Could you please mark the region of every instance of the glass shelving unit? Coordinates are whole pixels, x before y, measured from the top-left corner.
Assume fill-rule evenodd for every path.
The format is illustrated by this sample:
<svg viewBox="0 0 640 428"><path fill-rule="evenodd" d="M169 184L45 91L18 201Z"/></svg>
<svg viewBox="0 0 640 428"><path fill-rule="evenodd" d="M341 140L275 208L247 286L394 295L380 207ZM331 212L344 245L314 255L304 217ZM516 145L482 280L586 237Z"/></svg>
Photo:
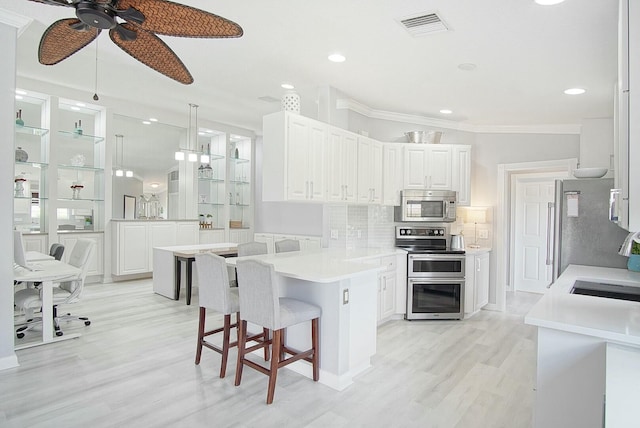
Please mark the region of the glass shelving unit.
<svg viewBox="0 0 640 428"><path fill-rule="evenodd" d="M209 130L200 129L198 132L198 144L202 152L209 156L209 163L202 163L198 169L198 211L200 226L200 230L217 230L224 229L226 220L225 207L225 180L226 176L225 153L225 144L226 134Z"/></svg>

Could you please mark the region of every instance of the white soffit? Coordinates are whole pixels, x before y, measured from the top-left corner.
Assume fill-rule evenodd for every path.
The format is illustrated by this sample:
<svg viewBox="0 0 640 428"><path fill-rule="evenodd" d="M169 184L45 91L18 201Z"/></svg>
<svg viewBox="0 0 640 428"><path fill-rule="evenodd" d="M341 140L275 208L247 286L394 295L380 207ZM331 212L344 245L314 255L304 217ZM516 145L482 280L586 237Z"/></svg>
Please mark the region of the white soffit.
<svg viewBox="0 0 640 428"><path fill-rule="evenodd" d="M478 125L466 124L444 119L431 118L423 116L392 112L372 109L365 105L355 100L342 98L336 101L336 108L341 109L348 109L370 118L384 120L421 125L477 133L491 133L538 134L560 134L579 135L582 127L578 124L523 125Z"/></svg>
<svg viewBox="0 0 640 428"><path fill-rule="evenodd" d="M18 36L20 36L25 29L33 22L33 18L28 17L5 9L0 8L0 23L2 23L14 27L18 29Z"/></svg>

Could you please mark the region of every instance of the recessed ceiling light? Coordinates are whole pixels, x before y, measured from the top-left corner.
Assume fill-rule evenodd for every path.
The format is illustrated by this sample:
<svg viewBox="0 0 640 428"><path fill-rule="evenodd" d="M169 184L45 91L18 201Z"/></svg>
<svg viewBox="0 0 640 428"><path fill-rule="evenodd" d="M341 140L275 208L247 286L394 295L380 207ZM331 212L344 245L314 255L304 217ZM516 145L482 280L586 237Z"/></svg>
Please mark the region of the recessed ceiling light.
<svg viewBox="0 0 640 428"><path fill-rule="evenodd" d="M151 183L150 186L151 188L155 188L154 189L159 187L160 186L159 183Z"/></svg>
<svg viewBox="0 0 640 428"><path fill-rule="evenodd" d="M71 110L78 111L80 110L80 108L76 106L71 106Z"/></svg>
<svg viewBox="0 0 640 428"><path fill-rule="evenodd" d="M454 112L451 110L447 109L444 109L440 110L440 113L445 114L451 114Z"/></svg>
<svg viewBox="0 0 640 428"><path fill-rule="evenodd" d="M338 63L344 62L346 59L347 58L343 55L338 53L336 53L329 55L328 58L330 61Z"/></svg>
<svg viewBox="0 0 640 428"><path fill-rule="evenodd" d="M289 90L294 89L294 85L287 83L282 83L281 86L283 89L287 89Z"/></svg>
<svg viewBox="0 0 640 428"><path fill-rule="evenodd" d="M27 95L27 92L22 90L16 89L15 92L16 94L23 95Z"/></svg>
<svg viewBox="0 0 640 428"><path fill-rule="evenodd" d="M536 3L540 5L553 5L558 4L564 2L564 0L535 0L535 4Z"/></svg>
<svg viewBox="0 0 640 428"><path fill-rule="evenodd" d="M87 106L83 103L79 102L75 104L77 105L76 106L80 107L84 107Z"/></svg>
<svg viewBox="0 0 640 428"><path fill-rule="evenodd" d="M24 99L23 98L23 96L19 95L15 95L15 99L20 100Z"/></svg>
<svg viewBox="0 0 640 428"><path fill-rule="evenodd" d="M152 122L156 122L159 120L155 118L150 118L149 121Z"/></svg>
<svg viewBox="0 0 640 428"><path fill-rule="evenodd" d="M141 122L146 125L150 125L152 123L149 121L145 121L147 120Z"/></svg>
<svg viewBox="0 0 640 428"><path fill-rule="evenodd" d="M572 88L564 90L564 93L570 95L578 95L583 94L587 91L585 89L581 88Z"/></svg>
<svg viewBox="0 0 640 428"><path fill-rule="evenodd" d="M460 70L467 71L472 71L476 69L477 67L477 65L472 63L461 63L463 64L459 64L458 67Z"/></svg>

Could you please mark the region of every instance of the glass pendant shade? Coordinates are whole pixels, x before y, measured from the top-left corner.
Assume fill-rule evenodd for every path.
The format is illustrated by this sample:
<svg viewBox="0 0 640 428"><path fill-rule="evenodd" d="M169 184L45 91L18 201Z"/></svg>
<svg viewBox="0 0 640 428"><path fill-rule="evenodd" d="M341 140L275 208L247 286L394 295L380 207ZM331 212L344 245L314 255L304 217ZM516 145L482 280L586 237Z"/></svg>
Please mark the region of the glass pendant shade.
<svg viewBox="0 0 640 428"><path fill-rule="evenodd" d="M196 162L198 160L198 156L197 153L189 153L188 156L188 161L191 162Z"/></svg>
<svg viewBox="0 0 640 428"><path fill-rule="evenodd" d="M129 178L133 177L133 171L129 170L128 169L125 173L125 176Z"/></svg>
<svg viewBox="0 0 640 428"><path fill-rule="evenodd" d="M122 169L118 169L115 171L115 175L118 177L122 177L124 174Z"/></svg>

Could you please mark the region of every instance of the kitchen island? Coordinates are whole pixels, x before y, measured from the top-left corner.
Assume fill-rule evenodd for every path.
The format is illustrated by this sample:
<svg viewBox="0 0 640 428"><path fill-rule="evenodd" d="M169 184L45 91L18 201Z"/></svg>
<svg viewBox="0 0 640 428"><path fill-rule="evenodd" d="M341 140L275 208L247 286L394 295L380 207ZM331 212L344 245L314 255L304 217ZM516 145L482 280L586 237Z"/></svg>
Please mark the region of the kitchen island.
<svg viewBox="0 0 640 428"><path fill-rule="evenodd" d="M370 367L370 359L376 352L378 273L385 269L380 263L381 257L407 253L397 249L365 249L326 249L263 255L247 257L273 264L280 283L281 296L299 299L320 306L322 310L319 332L320 336L320 382L336 390L343 390L353 382L353 377ZM296 349L308 349L310 345L310 324L307 322L287 328L287 344ZM303 361L299 361L286 367L311 378L311 365ZM237 258L228 258L227 264L234 266Z"/></svg>
<svg viewBox="0 0 640 428"><path fill-rule="evenodd" d="M570 265L525 317L525 323L538 327L536 394L534 414L534 427L570 426L589 427L602 427L604 421L607 427L630 426L640 421L640 407L636 404L640 393L640 302L572 294L574 283L578 280L640 287L640 273L619 269L588 266Z"/></svg>

